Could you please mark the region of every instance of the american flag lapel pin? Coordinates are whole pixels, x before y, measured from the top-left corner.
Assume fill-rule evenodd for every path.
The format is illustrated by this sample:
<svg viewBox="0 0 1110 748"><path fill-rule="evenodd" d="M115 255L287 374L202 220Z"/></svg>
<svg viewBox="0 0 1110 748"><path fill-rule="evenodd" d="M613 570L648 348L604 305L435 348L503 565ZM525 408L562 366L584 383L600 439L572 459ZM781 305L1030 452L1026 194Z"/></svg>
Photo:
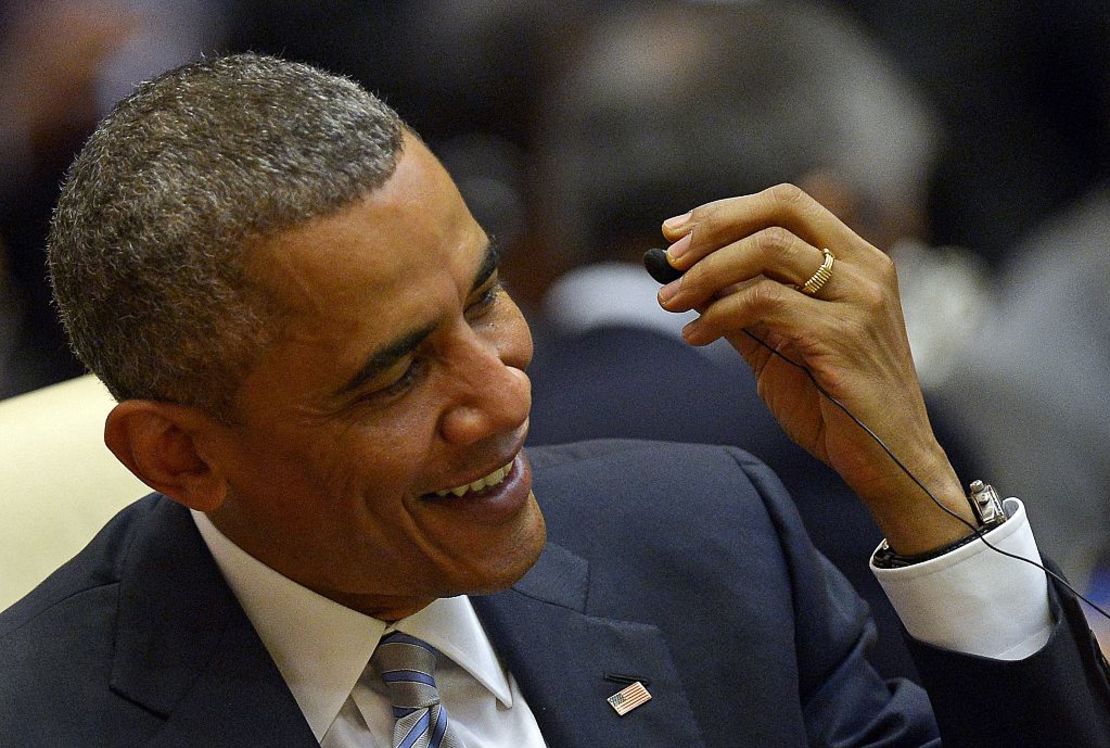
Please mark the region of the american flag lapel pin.
<svg viewBox="0 0 1110 748"><path fill-rule="evenodd" d="M652 698L642 682L636 681L606 699L619 716L623 716L647 702Z"/></svg>

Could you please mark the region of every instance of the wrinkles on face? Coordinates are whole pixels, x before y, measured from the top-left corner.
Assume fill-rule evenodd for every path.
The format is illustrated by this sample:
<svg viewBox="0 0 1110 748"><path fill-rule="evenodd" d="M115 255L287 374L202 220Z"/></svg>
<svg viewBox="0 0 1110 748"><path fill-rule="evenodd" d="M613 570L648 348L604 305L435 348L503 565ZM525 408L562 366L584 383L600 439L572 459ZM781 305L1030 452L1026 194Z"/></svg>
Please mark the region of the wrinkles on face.
<svg viewBox="0 0 1110 748"><path fill-rule="evenodd" d="M218 528L259 560L307 587L372 615L413 612L434 597L495 589L512 583L533 563L544 543L544 522L530 490L530 474L519 454L527 428L530 388L524 370L531 358L531 339L521 313L503 291L486 300L497 258L445 171L423 145L411 138L392 178L363 201L273 239L271 245L253 254L254 271L287 315L282 333L246 378L237 399L242 425L227 441L223 466L235 497L212 516ZM518 465L503 482L468 497L434 497L435 491L472 482L507 464Z"/></svg>

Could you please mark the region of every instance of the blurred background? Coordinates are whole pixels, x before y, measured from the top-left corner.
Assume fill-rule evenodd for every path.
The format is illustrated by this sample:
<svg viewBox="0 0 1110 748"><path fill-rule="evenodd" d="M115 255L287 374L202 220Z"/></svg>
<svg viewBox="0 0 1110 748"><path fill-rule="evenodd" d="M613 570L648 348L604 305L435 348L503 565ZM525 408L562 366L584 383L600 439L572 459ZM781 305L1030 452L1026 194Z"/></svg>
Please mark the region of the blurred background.
<svg viewBox="0 0 1110 748"><path fill-rule="evenodd" d="M13 396L82 374L53 315L44 270L44 237L63 170L99 119L139 81L201 55L250 50L306 61L355 78L389 102L425 139L453 174L477 218L507 247L502 276L531 321L537 338L532 443L595 436L632 436L740 444L772 464L792 490L814 539L875 606L883 642L898 635L865 567L878 533L835 476L784 441L759 402L741 361L719 345L695 352L677 342L680 322L654 306L654 284L635 266L644 249L660 242L659 222L702 202L790 181L800 184L896 260L911 341L935 425L960 472L1025 499L1041 546L1082 587L1110 602L1110 458L1110 401L1105 380L1110 368L1110 12L1104 0L845 0L822 2L669 2L455 0L391 2L256 0L0 0L0 398ZM912 667L895 646L880 668L912 676Z"/></svg>

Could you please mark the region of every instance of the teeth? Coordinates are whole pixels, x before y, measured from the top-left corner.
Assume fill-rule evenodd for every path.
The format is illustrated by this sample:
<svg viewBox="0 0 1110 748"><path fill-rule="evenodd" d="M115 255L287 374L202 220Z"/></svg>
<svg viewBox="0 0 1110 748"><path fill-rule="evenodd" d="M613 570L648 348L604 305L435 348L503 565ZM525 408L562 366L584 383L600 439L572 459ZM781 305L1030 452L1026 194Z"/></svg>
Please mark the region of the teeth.
<svg viewBox="0 0 1110 748"><path fill-rule="evenodd" d="M512 463L510 463L471 483L443 490L436 491L435 495L439 497L445 497L449 495L460 497L471 491L479 491L497 485L502 482L511 470Z"/></svg>

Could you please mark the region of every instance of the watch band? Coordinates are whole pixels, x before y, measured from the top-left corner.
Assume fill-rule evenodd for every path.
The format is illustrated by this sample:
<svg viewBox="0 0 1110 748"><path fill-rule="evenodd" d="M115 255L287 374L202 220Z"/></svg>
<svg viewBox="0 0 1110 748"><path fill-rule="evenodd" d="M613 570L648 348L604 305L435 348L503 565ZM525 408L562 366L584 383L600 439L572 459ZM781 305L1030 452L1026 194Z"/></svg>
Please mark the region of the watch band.
<svg viewBox="0 0 1110 748"><path fill-rule="evenodd" d="M908 566L937 558L972 542L1003 523L1007 518L1000 496L992 485L976 480L970 484L967 498L976 519L976 526L974 532L954 542L936 549L913 555L900 555L890 548L885 538L880 544L873 557L873 563L878 568L888 569Z"/></svg>

